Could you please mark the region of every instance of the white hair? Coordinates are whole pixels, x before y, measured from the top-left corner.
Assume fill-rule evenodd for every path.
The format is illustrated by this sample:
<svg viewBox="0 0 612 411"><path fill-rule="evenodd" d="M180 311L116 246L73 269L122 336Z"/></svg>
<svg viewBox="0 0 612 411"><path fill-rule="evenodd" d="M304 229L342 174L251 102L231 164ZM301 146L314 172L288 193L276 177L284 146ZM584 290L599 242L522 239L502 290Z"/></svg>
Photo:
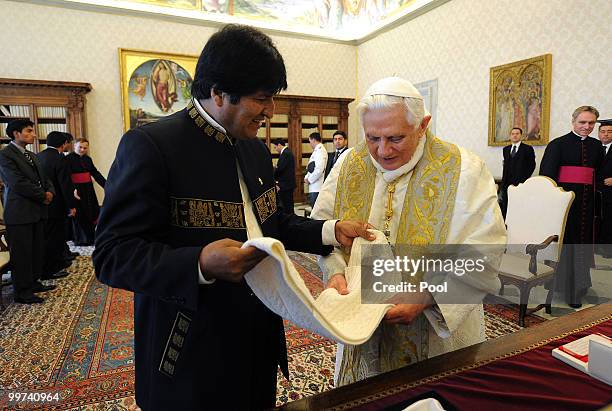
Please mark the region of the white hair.
<svg viewBox="0 0 612 411"><path fill-rule="evenodd" d="M379 95L374 95L363 97L357 106L356 109L362 123L363 125L363 117L367 111L377 109L388 109L395 105L400 104L405 108L407 121L411 126L418 127L425 116L429 115L428 111L426 110L422 99L417 98L393 96L378 94Z"/></svg>

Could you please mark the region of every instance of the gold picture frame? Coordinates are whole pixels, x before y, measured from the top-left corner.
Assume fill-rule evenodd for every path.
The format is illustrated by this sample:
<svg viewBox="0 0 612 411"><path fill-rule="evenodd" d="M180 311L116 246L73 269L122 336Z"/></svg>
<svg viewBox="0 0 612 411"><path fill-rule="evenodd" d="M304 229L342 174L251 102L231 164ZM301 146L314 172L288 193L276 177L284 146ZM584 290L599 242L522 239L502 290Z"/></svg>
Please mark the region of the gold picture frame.
<svg viewBox="0 0 612 411"><path fill-rule="evenodd" d="M550 119L551 84L552 54L546 54L540 56L490 68L489 111L488 140L488 146L504 146L510 143L509 136L512 127L520 127L523 131L523 142L532 145L545 145L549 142Z"/></svg>
<svg viewBox="0 0 612 411"><path fill-rule="evenodd" d="M183 109L188 103L191 98L191 86L195 73L198 56L165 53L119 48L120 72L124 131L154 121Z"/></svg>

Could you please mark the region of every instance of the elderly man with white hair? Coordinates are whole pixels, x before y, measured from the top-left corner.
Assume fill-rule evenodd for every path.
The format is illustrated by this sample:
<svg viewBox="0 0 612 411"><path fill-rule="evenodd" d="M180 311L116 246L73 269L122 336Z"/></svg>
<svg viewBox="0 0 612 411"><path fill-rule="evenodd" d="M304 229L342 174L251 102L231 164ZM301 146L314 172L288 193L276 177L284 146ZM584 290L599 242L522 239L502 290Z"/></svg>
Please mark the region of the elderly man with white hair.
<svg viewBox="0 0 612 411"><path fill-rule="evenodd" d="M366 221L385 233L390 244L416 246L443 244L506 244L506 231L497 201L494 180L483 161L472 153L451 143L440 140L429 133L428 126L431 117L425 110L422 96L410 82L397 77L390 77L375 82L364 95L357 108L366 138L338 161L322 188L312 214L317 219L348 219ZM459 304L425 292L415 303L396 305L390 309L370 340L359 346L339 345L336 360L336 385L343 385L483 341L485 337L483 306L481 302ZM337 247L331 255L318 259L329 288L334 288L341 294L349 293L344 274L348 259L347 250ZM450 284L456 294L470 294L481 299L489 292L497 292L499 285L496 275L487 273L476 286L468 281L455 281Z"/></svg>

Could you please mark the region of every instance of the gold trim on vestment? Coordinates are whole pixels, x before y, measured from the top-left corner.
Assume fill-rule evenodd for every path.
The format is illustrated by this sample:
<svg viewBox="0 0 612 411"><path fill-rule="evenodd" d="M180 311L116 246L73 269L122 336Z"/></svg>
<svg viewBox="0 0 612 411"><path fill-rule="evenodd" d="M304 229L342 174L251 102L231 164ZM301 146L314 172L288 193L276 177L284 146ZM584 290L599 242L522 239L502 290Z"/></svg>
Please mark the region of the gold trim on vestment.
<svg viewBox="0 0 612 411"><path fill-rule="evenodd" d="M427 131L423 155L412 172L408 185L401 214L395 244L412 245L445 244L454 207L461 166L461 157L458 147L438 139ZM338 377L338 385L345 385L367 377L371 370L376 369L385 372L426 359L428 355L428 346L429 324L424 315L420 315L411 325L398 325L382 323L368 342L358 346L345 345ZM334 210L334 218L339 219L367 221L369 217L374 191L377 170L371 161L365 140L353 150L343 164L339 173ZM419 282L424 274L420 273L409 280Z"/></svg>

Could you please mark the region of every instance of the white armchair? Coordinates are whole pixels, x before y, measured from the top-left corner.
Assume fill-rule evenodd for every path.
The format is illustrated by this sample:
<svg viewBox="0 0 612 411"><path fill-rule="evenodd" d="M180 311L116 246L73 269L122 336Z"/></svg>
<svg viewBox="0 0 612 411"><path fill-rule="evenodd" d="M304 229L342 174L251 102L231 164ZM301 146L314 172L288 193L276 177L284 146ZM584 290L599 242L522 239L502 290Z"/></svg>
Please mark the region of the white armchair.
<svg viewBox="0 0 612 411"><path fill-rule="evenodd" d="M570 206L575 196L573 192L567 192L557 186L552 179L542 176L530 177L524 184L509 187L506 221L508 239L506 252L502 258L499 275L501 283L500 295L502 295L506 284L515 285L519 290L519 325L524 327L524 318L527 313L531 313L546 307L546 312L550 314L553 292L553 286L548 292L545 303L530 309L526 308L532 287L540 286L553 279L556 266L555 262L559 261L566 221Z"/></svg>

